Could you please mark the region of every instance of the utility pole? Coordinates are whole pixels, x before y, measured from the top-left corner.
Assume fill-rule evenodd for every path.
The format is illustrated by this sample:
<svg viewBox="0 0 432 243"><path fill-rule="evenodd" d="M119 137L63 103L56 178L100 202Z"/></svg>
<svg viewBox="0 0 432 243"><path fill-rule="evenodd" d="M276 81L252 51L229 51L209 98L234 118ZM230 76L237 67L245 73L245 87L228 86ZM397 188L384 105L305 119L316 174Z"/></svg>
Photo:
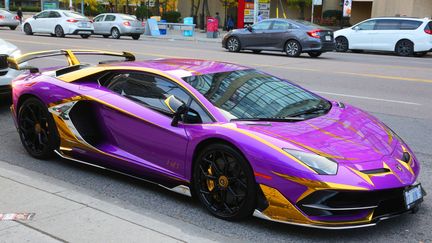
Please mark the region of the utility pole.
<svg viewBox="0 0 432 243"><path fill-rule="evenodd" d="M10 4L9 0L5 0L5 9L8 10L9 10L9 6Z"/></svg>
<svg viewBox="0 0 432 243"><path fill-rule="evenodd" d="M258 18L259 4L259 0L254 0L254 24L258 22Z"/></svg>
<svg viewBox="0 0 432 243"><path fill-rule="evenodd" d="M69 10L73 10L73 1L71 0L69 0Z"/></svg>
<svg viewBox="0 0 432 243"><path fill-rule="evenodd" d="M314 23L314 10L315 4L314 6L315 2L316 1L312 0L311 15L311 23Z"/></svg>
<svg viewBox="0 0 432 243"><path fill-rule="evenodd" d="M84 15L84 0L81 0L81 14Z"/></svg>

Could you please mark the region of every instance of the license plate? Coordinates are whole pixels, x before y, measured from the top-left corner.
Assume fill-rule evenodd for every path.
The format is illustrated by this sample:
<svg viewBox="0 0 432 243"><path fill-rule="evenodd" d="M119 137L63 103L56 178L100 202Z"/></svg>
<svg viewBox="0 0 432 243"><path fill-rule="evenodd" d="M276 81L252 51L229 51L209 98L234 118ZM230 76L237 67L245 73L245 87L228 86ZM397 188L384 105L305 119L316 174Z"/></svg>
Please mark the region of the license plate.
<svg viewBox="0 0 432 243"><path fill-rule="evenodd" d="M89 31L79 31L78 34L91 34L91 32Z"/></svg>
<svg viewBox="0 0 432 243"><path fill-rule="evenodd" d="M331 41L332 39L332 37L328 35L326 35L325 38L326 41Z"/></svg>
<svg viewBox="0 0 432 243"><path fill-rule="evenodd" d="M83 27L89 27L89 24L87 23L82 23L78 26Z"/></svg>
<svg viewBox="0 0 432 243"><path fill-rule="evenodd" d="M404 196L407 210L414 206L417 202L421 201L423 197L421 185L419 184L404 191Z"/></svg>

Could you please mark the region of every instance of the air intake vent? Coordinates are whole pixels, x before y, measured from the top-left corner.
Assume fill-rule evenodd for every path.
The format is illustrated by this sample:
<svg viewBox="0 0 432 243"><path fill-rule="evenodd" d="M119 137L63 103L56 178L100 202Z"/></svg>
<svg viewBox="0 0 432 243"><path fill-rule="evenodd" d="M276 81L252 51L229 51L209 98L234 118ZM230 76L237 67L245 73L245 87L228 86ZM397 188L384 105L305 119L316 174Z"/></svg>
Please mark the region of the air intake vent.
<svg viewBox="0 0 432 243"><path fill-rule="evenodd" d="M379 169L365 170L361 171L362 173L367 174L378 174L390 172L390 170L386 168L381 168Z"/></svg>

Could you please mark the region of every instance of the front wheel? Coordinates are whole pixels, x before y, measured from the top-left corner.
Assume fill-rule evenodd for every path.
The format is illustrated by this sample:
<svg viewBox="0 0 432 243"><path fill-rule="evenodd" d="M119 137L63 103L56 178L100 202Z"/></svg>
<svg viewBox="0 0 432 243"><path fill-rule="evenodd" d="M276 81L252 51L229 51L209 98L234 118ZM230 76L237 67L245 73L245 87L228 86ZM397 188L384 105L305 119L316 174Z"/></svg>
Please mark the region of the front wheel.
<svg viewBox="0 0 432 243"><path fill-rule="evenodd" d="M30 25L31 24L26 23L23 28L24 29L24 33L27 35L33 35L32 29Z"/></svg>
<svg viewBox="0 0 432 243"><path fill-rule="evenodd" d="M80 36L84 39L86 39L90 37L90 35L86 34L81 34Z"/></svg>
<svg viewBox="0 0 432 243"><path fill-rule="evenodd" d="M323 52L308 52L308 55L313 58L315 58L319 57L322 53Z"/></svg>
<svg viewBox="0 0 432 243"><path fill-rule="evenodd" d="M292 57L296 57L300 56L301 52L302 52L302 48L299 42L295 40L290 40L286 43L285 47L285 51L287 56Z"/></svg>
<svg viewBox="0 0 432 243"><path fill-rule="evenodd" d="M414 45L411 41L407 40L401 40L396 44L395 49L395 51L397 55L402 56L412 56L414 53Z"/></svg>
<svg viewBox="0 0 432 243"><path fill-rule="evenodd" d="M229 52L239 52L241 47L240 40L236 37L230 37L227 41L227 48Z"/></svg>
<svg viewBox="0 0 432 243"><path fill-rule="evenodd" d="M223 144L212 144L201 151L197 157L194 164L193 183L194 192L205 207L214 215L219 218L227 220L239 220L251 216L256 206L257 188L253 172L250 166L243 156L235 149L230 146Z"/></svg>
<svg viewBox="0 0 432 243"><path fill-rule="evenodd" d="M133 40L137 40L140 39L140 35L132 35Z"/></svg>
<svg viewBox="0 0 432 243"><path fill-rule="evenodd" d="M59 25L58 25L55 27L55 31L54 32L56 37L63 37L65 36L63 28Z"/></svg>
<svg viewBox="0 0 432 243"><path fill-rule="evenodd" d="M337 37L335 41L336 41L336 45L335 48L337 52L347 52L349 48L349 46L348 39L342 36L343 37Z"/></svg>
<svg viewBox="0 0 432 243"><path fill-rule="evenodd" d="M54 150L58 148L59 144L59 139L57 134L54 120L45 105L38 98L30 98L25 100L19 109L18 116L18 129L21 141L24 147L31 156L38 159L45 159L49 158L54 154Z"/></svg>

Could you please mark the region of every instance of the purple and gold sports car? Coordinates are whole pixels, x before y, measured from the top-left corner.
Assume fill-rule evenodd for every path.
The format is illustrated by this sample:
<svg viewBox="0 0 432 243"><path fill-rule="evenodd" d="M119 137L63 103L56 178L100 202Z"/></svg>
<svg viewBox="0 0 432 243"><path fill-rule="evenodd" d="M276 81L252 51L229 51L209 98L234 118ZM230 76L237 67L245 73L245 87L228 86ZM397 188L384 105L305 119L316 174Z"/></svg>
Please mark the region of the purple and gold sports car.
<svg viewBox="0 0 432 243"><path fill-rule="evenodd" d="M209 212L222 219L237 220L253 215L267 220L312 227L338 229L362 227L374 225L382 220L407 212L416 212L426 193L416 180L421 166L412 151L392 130L372 116L352 106L327 100L292 83L251 68L223 62L186 59L162 59L147 61L135 61L133 54L82 50L60 50L26 54L15 59L7 58L9 67L30 70L13 81L13 103L11 110L23 145L31 156L42 160L56 154L66 159L108 169L150 181L170 190L198 198ZM34 67L21 67L20 63L51 56L65 56L70 66L41 69ZM83 64L77 59L78 55L103 55L124 58L120 61L102 61L96 65ZM5 65L4 55L1 62Z"/></svg>

